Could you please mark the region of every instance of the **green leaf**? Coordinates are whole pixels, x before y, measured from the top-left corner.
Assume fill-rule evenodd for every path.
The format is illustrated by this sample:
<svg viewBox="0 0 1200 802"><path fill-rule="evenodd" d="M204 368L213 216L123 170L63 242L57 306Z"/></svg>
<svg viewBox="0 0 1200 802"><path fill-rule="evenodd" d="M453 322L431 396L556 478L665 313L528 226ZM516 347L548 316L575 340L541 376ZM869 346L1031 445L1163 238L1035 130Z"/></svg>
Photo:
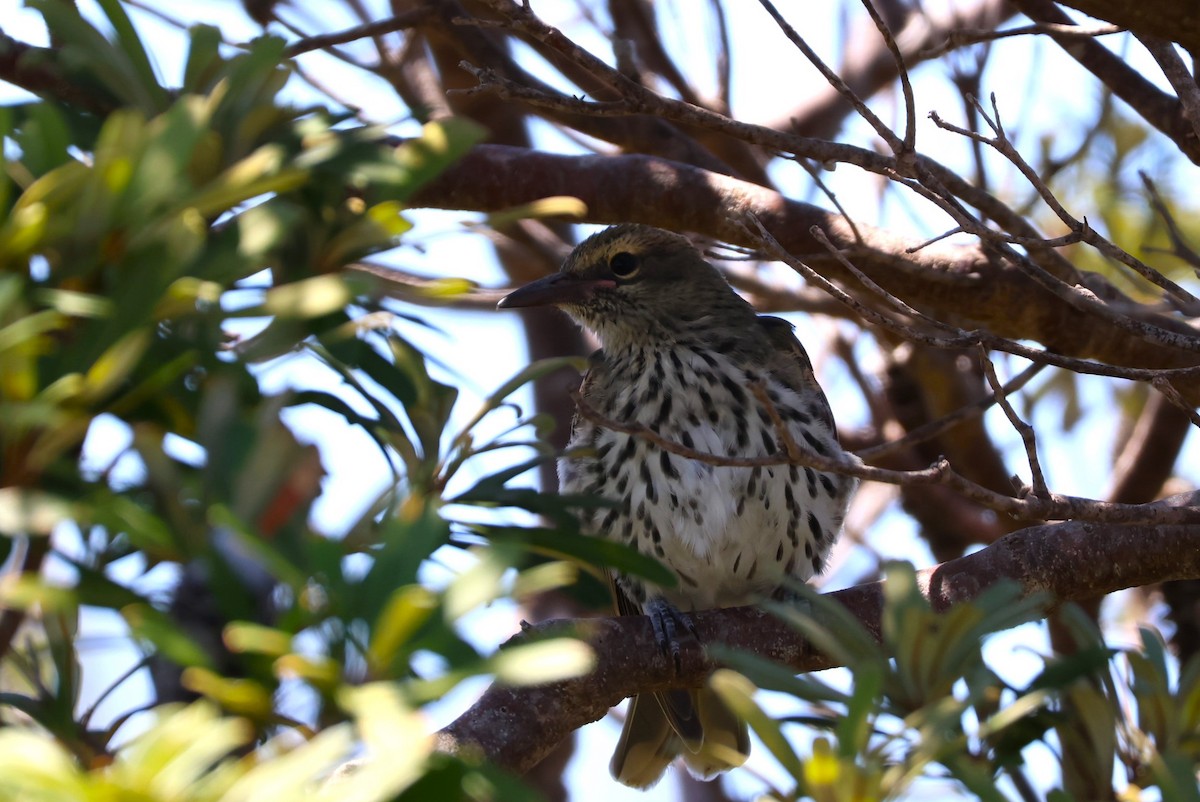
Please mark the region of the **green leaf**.
<svg viewBox="0 0 1200 802"><path fill-rule="evenodd" d="M257 196L273 193L285 193L303 186L310 179L307 171L287 166L286 155L281 145L269 144L262 146L226 170L189 199L189 205L206 217L213 217Z"/></svg>
<svg viewBox="0 0 1200 802"><path fill-rule="evenodd" d="M72 144L71 133L63 116L57 105L48 100L21 106L24 118L15 137L17 145L21 152L20 161L33 176L41 176L72 160L68 150ZM6 203L0 208L8 208Z"/></svg>
<svg viewBox="0 0 1200 802"><path fill-rule="evenodd" d="M94 404L108 397L122 384L139 365L142 358L151 344L153 335L149 329L135 329L124 336L103 352L87 371L81 389L80 398L83 402Z"/></svg>
<svg viewBox="0 0 1200 802"><path fill-rule="evenodd" d="M219 28L209 25L194 25L190 30L190 41L181 90L185 92L199 93L208 91L215 78L216 72L225 64L220 55L221 35Z"/></svg>
<svg viewBox="0 0 1200 802"><path fill-rule="evenodd" d="M372 552L373 564L361 583L361 590L352 596L355 611L379 611L396 588L416 583L418 567L438 548L449 539L449 525L431 508L426 505L415 519L393 517L384 521L376 533L380 546Z"/></svg>
<svg viewBox="0 0 1200 802"><path fill-rule="evenodd" d="M582 357L559 357L538 360L524 367L487 397L479 409L463 427L460 439L470 431L486 416L501 406L509 396L522 387L557 371L569 368L581 372L586 369L587 359Z"/></svg>
<svg viewBox="0 0 1200 802"><path fill-rule="evenodd" d="M291 652L293 639L291 634L282 630L252 622L242 621L234 621L225 627L222 638L224 643L231 652L261 654L273 657L280 657Z"/></svg>
<svg viewBox="0 0 1200 802"><path fill-rule="evenodd" d="M423 716L410 708L394 685L382 682L344 690L339 698L340 704L354 715L358 730L367 749L380 759L366 761L354 772L330 784L318 800L390 799L419 779L426 761L433 751L434 739Z"/></svg>
<svg viewBox="0 0 1200 802"><path fill-rule="evenodd" d="M503 227L525 219L564 218L574 220L581 220L586 217L588 209L586 204L579 198L572 196L551 196L488 214L486 220L487 226L494 229Z"/></svg>
<svg viewBox="0 0 1200 802"><path fill-rule="evenodd" d="M797 778L803 775L803 765L782 731L780 723L767 714L754 702L753 695L757 689L748 679L729 669L718 669L708 681L711 687L734 713L749 724L775 758L788 773Z"/></svg>
<svg viewBox="0 0 1200 802"><path fill-rule="evenodd" d="M842 665L855 666L865 663L881 664L887 659L875 637L841 604L834 599L821 594L807 584L800 582L787 582L787 591L796 597L795 602L764 601L761 606L797 630L820 651Z"/></svg>
<svg viewBox="0 0 1200 802"><path fill-rule="evenodd" d="M868 749L873 730L872 723L879 711L879 699L883 685L883 669L877 665L860 665L854 672L854 688L848 703L846 715L840 718L837 724L836 731L840 755L844 758L852 758L857 754Z"/></svg>
<svg viewBox="0 0 1200 802"><path fill-rule="evenodd" d="M247 715L257 719L266 719L272 714L272 697L270 691L260 683L249 679L226 677L212 670L202 667L192 666L185 669L181 678L181 683L185 688L213 700L229 711L242 715Z"/></svg>
<svg viewBox="0 0 1200 802"><path fill-rule="evenodd" d="M117 36L117 44L138 77L140 86L155 108L161 108L166 105L168 94L159 83L148 54L121 4L118 0L97 0L112 25Z"/></svg>
<svg viewBox="0 0 1200 802"><path fill-rule="evenodd" d="M359 296L366 294L373 288L375 282L366 276L334 274L316 276L276 286L267 291L262 306L245 310L240 314L251 316L265 314L285 318L318 318L342 310Z"/></svg>
<svg viewBox="0 0 1200 802"><path fill-rule="evenodd" d="M211 668L212 664L210 656L181 630L177 623L160 611L142 601L125 607L120 612L135 636L143 639L154 645L155 649L176 664L183 666L195 666Z"/></svg>
<svg viewBox="0 0 1200 802"><path fill-rule="evenodd" d="M89 799L88 782L72 757L53 739L35 730L11 727L0 730L0 796L11 799L80 800Z"/></svg>
<svg viewBox="0 0 1200 802"><path fill-rule="evenodd" d="M486 136L486 130L471 120L464 118L452 118L425 123L421 137L407 142L396 149L394 156L396 163L403 169L403 178L393 189L394 197L400 201L410 197L420 188L456 162Z"/></svg>
<svg viewBox="0 0 1200 802"><path fill-rule="evenodd" d="M811 675L797 676L791 668L750 652L732 648L719 643L705 645L706 650L714 660L735 669L760 688L779 692L812 702L848 705L853 697L830 686Z"/></svg>
<svg viewBox="0 0 1200 802"><path fill-rule="evenodd" d="M490 666L498 681L511 685L530 685L554 682L585 675L595 667L595 654L586 643L572 638L553 638L514 646L502 650L491 659Z"/></svg>
<svg viewBox="0 0 1200 802"><path fill-rule="evenodd" d="M1060 690L1083 678L1093 676L1103 668L1116 652L1112 649L1102 645L1086 648L1060 658L1049 660L1045 668L1025 688L1024 693L1046 689L1051 690Z"/></svg>
<svg viewBox="0 0 1200 802"><path fill-rule="evenodd" d="M662 587L675 587L677 580L675 574L658 561L624 544L603 538L578 534L565 534L556 529L528 528L508 526L487 526L476 529L492 543L518 544L530 552L554 559L571 558L584 563L639 577Z"/></svg>
<svg viewBox="0 0 1200 802"><path fill-rule="evenodd" d="M422 627L439 605L437 597L427 588L413 583L396 589L380 611L372 629L372 637L367 651L371 665L375 667L390 666L415 632Z"/></svg>

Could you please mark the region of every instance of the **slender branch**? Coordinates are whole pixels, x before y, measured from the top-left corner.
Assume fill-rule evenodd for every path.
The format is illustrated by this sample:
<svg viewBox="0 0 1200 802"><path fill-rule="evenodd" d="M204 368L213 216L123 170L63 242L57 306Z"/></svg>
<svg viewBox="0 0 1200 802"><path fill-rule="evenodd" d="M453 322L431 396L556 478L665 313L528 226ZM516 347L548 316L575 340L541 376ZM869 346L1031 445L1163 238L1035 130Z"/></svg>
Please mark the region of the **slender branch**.
<svg viewBox="0 0 1200 802"><path fill-rule="evenodd" d="M1182 116L1191 124L1195 138L1200 139L1200 87L1195 76L1193 76L1171 42L1148 35L1139 34L1138 38L1156 60L1180 100Z"/></svg>
<svg viewBox="0 0 1200 802"><path fill-rule="evenodd" d="M824 79L838 92L887 144L890 150L898 157L912 151L905 148L905 144L857 95L834 70L827 65L778 11L770 0L758 0L787 38L821 74Z"/></svg>
<svg viewBox="0 0 1200 802"><path fill-rule="evenodd" d="M1020 236L1037 236L1038 232L1029 222L986 192L974 187L952 171L925 156L895 150L893 159L855 147L817 140L738 122L713 111L660 96L633 82L539 20L526 6L517 6L509 0L486 0L487 4L505 15L505 19L492 22L473 20L469 22L510 28L540 41L619 92L621 99L592 102L522 85L490 70L462 64L481 80L477 91L488 91L541 108L595 116L625 116L636 114L659 116L680 124L725 134L750 144L824 161L848 161L909 186L944 209L967 230L985 236L989 231L963 209L957 198L961 198ZM1043 288L1086 315L1104 318L1107 322L1152 343L1200 352L1200 339L1191 331L1163 328L1120 314L1090 292L1077 287L1079 273L1051 249L1040 249L1039 257L1051 261L1060 275L1055 275L1005 244L1002 237L991 236L984 243L990 251L1012 262Z"/></svg>
<svg viewBox="0 0 1200 802"><path fill-rule="evenodd" d="M1009 139L1000 120L994 92L991 96L992 117L976 102L978 112L996 135L989 138L944 122L934 112L930 117L938 126L983 143L995 149L1016 167L1059 219L1082 241L1090 245L1104 255L1130 267L1143 277L1166 291L1178 301L1182 308L1195 314L1200 310L1200 300L1156 270L1145 264L1101 235L1084 221L1078 220L1066 210Z"/></svg>
<svg viewBox="0 0 1200 802"><path fill-rule="evenodd" d="M647 156L564 156L499 145L481 145L419 191L412 202L417 205L464 210L499 211L552 195L573 195L587 205L586 222L601 223L636 221L680 231L699 231L729 243L760 248L761 244L730 211L753 213L789 253L806 254L806 263L827 276L849 275L810 233L815 224L836 246L853 254L855 266L891 293L941 319L973 327L989 348L1080 372L1143 381L1167 375L1190 402L1200 397L1200 387L1193 381L1200 358L1193 352L1154 345L1076 307L1065 304L1047 308L1041 288L1019 269L991 260L982 247L937 243L910 255L907 250L919 241L860 223L856 236L839 214L786 198L773 190L684 164ZM1196 340L1184 324L1105 288L1103 306L1110 315L1117 311ZM1002 339L1006 336L1053 343L1053 350L1045 350ZM1089 276L1089 292L1101 290L1097 278Z"/></svg>
<svg viewBox="0 0 1200 802"><path fill-rule="evenodd" d="M1181 507L1163 508L1157 505L1123 504L1051 493L1015 498L992 491L957 473L946 459L939 459L925 469L906 471L864 465L856 456L845 453L831 457L818 454L793 443L787 453L753 457L706 452L671 440L642 424L617 421L601 414L576 391L571 394L580 416L604 428L642 438L667 452L710 465L728 467L762 467L793 464L889 484L906 485L944 485L981 505L1021 520L1069 520L1129 524L1157 523L1162 524L1200 523L1200 508Z"/></svg>
<svg viewBox="0 0 1200 802"><path fill-rule="evenodd" d="M1187 414L1193 426L1200 427L1200 415L1193 406L1186 401L1166 377L1159 377L1152 381L1152 385L1171 403Z"/></svg>
<svg viewBox="0 0 1200 802"><path fill-rule="evenodd" d="M574 634L591 646L596 658L594 669L585 676L546 685L517 687L493 684L469 710L438 733L438 748L445 752L477 754L499 766L520 773L527 771L575 729L604 716L611 707L630 695L700 685L717 664L696 649L685 649L679 670L658 646L647 618L640 616L549 622L529 628L516 639L522 641L553 635ZM919 573L919 587L935 610L943 611L975 598L1000 581L1017 581L1026 595L1044 594L1046 611L1072 601L1167 580L1200 578L1200 526L1104 526L1080 522L1036 526L1007 535L989 547ZM783 621L753 606L692 613L700 642L745 650L803 672L835 667L835 662L812 647ZM829 594L878 639L884 587L879 581ZM1163 506L1200 504L1200 492L1171 500Z"/></svg>
<svg viewBox="0 0 1200 802"><path fill-rule="evenodd" d="M1196 137L1191 125L1183 116L1179 100L1160 89L1113 51L1089 37L1065 36L1059 33L1049 32L1050 37L1060 45L1063 51L1100 80L1147 122L1168 137L1186 157L1200 165L1200 141ZM1014 0L1017 7L1034 22L1073 26L1073 20L1051 0ZM1130 4L1130 14L1136 13L1143 23L1149 19L1136 4Z"/></svg>
<svg viewBox="0 0 1200 802"><path fill-rule="evenodd" d="M902 437L854 452L865 461L875 461L915 445L931 440L963 421L977 417L996 403L998 395L993 393L943 416L911 430ZM1047 366L1034 363L1004 385L1000 390L1005 394L1016 392Z"/></svg>
<svg viewBox="0 0 1200 802"><path fill-rule="evenodd" d="M1191 266L1200 277L1200 253L1189 245L1182 231L1153 182L1146 173L1140 171L1139 175L1150 197L1151 203L1157 214L1163 219L1172 247L1170 253Z"/></svg>
<svg viewBox="0 0 1200 802"><path fill-rule="evenodd" d="M1090 38L1121 33L1127 29L1114 25L1083 26L1051 23L1037 23L1002 30L958 28L947 31L945 40L937 45L921 50L918 54L921 60L933 59L956 49L1017 36L1052 34L1065 38L1075 37Z"/></svg>
<svg viewBox="0 0 1200 802"><path fill-rule="evenodd" d="M984 374L996 400L1011 424L1021 437L1027 455L1027 459L1031 472L1031 492L1036 497L1048 495L1049 491L1039 460L1037 450L1036 434L1032 426L1020 418L1016 411L1012 406L996 374L994 366L985 348L979 347L979 355ZM1026 493L1022 491L1021 496L1025 497Z"/></svg>
<svg viewBox="0 0 1200 802"><path fill-rule="evenodd" d="M915 152L916 115L914 94L905 61L892 33L871 0L862 0L862 4L866 9L894 60L901 87L905 110L905 131L903 139L902 153L910 154Z"/></svg>
<svg viewBox="0 0 1200 802"><path fill-rule="evenodd" d="M309 36L291 44L284 51L286 57L292 58L302 54L362 39L375 37L416 26L428 20L433 14L433 9L429 7L421 7L380 20L360 25L341 31L325 34Z"/></svg>

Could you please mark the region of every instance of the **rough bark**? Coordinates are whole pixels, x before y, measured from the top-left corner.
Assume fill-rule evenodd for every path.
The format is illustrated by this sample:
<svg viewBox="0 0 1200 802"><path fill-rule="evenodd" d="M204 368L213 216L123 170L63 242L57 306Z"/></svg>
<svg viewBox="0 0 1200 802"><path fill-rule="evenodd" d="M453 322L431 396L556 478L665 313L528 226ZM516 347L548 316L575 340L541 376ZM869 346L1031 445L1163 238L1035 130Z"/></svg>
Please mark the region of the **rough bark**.
<svg viewBox="0 0 1200 802"><path fill-rule="evenodd" d="M1036 340L1057 354L1097 360L1112 365L1145 368L1176 368L1200 365L1200 353L1148 342L1053 296L1018 266L990 259L981 246L935 243L909 254L920 240L858 223L859 241L843 216L791 199L761 186L667 160L643 156L562 156L509 147L482 145L419 193L414 203L437 208L494 211L553 195L572 195L585 201L588 222L613 223L631 220L680 231L702 232L737 245L757 245L738 217L754 213L785 248L822 274L853 285L854 281L809 231L815 226L847 253L855 266L882 287L927 314L966 329L982 329L1003 337ZM1127 315L1170 331L1191 334L1184 325L1122 297L1108 299L1108 307L1123 309Z"/></svg>
<svg viewBox="0 0 1200 802"><path fill-rule="evenodd" d="M476 751L497 765L519 773L526 772L576 728L598 719L623 698L639 693L700 685L717 664L695 649L685 649L679 671L658 648L648 620L641 616L551 622L529 629L519 639L572 632L585 640L595 652L596 667L584 677L541 686L515 687L493 684L473 707L439 733L439 747L445 751ZM1042 594L1048 611L1064 603L1161 581L1200 578L1200 526L1106 526L1069 522L1029 528L1010 534L984 550L919 572L920 588L936 611L970 601L1001 580L1017 581L1025 594ZM783 621L757 608L747 607L699 612L693 616L700 642L750 651L803 673L833 667L836 663L818 652ZM879 637L884 584L875 582L828 594L848 609L874 637ZM1200 492L1172 499L1173 505L1198 503Z"/></svg>

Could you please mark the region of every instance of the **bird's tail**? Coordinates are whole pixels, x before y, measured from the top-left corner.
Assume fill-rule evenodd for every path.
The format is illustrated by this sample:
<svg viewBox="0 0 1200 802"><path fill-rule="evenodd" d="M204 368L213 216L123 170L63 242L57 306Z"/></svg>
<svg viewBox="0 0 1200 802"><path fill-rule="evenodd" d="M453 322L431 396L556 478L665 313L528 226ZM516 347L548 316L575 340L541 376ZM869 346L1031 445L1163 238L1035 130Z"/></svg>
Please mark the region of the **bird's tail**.
<svg viewBox="0 0 1200 802"><path fill-rule="evenodd" d="M702 779L707 779L742 764L749 753L748 725L735 716L713 691L706 689L636 697L632 699L623 729L610 765L611 774L621 783L637 788L648 788L660 780L667 766L681 754L690 773Z"/></svg>

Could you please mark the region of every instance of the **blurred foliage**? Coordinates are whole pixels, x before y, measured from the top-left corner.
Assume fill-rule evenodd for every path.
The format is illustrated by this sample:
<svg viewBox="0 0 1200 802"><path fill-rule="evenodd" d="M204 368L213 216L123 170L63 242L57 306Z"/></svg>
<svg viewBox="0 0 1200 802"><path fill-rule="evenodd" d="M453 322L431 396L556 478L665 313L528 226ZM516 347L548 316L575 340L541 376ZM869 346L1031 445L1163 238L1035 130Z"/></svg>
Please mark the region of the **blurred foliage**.
<svg viewBox="0 0 1200 802"><path fill-rule="evenodd" d="M491 673L511 682L543 681L587 670L592 655L568 638L481 655L458 631L462 617L502 596L574 582L583 567L598 574L606 564L663 579L663 567L621 546L563 531L573 527L571 507L590 502L510 486L527 469L555 455L542 439L549 421L523 415L499 438L480 437L477 426L522 385L571 361L535 363L496 391L458 432L448 428L458 392L430 375L425 355L403 335L416 319L390 311L371 279L342 271L347 264L397 245L408 230L404 201L482 136L476 124L454 119L426 124L422 137L399 144L319 108L293 108L279 97L290 74L279 38L263 37L239 52L220 45L216 29L193 28L182 88L163 87L119 2L101 2L111 35L92 27L70 3L36 2L56 42L58 65L112 111L100 116L49 100L12 105L0 112L6 148L0 241L0 546L11 567L3 586L0 797L48 799L251 799L268 789L284 798L528 798L531 792L483 765L435 754L420 708L470 676ZM308 511L321 492L321 457L283 425L282 414L303 404L319 406L369 433L394 470L393 484L340 540L310 529ZM157 709L148 731L120 748L118 732L130 713L102 726L83 708L79 615L84 606L117 611L146 654L161 699L200 699ZM300 352L341 378L341 388L265 395L255 380L256 365ZM82 463L84 441L98 420L114 423L129 436L127 447L102 469ZM422 566L443 547L471 550L475 566L438 591L422 580ZM447 486L477 454L514 448L513 469L476 479L467 491L447 497ZM338 780L336 791L314 792L315 783L357 749L389 758ZM473 510L500 507L542 514L555 528L477 523ZM43 569L50 554L70 568L71 580L50 580ZM244 340L229 333L236 320L263 321L260 331ZM531 551L553 560L514 574ZM301 722L283 710L296 698L307 700ZM83 548L60 549L75 532ZM167 593L162 576L180 578Z"/></svg>
<svg viewBox="0 0 1200 802"><path fill-rule="evenodd" d="M945 613L934 612L918 587L917 576L909 563L886 566L882 641L877 641L843 606L803 585L795 587L800 605L772 604L772 610L814 645L850 669L855 683L845 692L814 674L794 676L791 670L750 654L724 649L719 656L731 666L716 673L711 683L751 726L796 785L771 791L776 799L810 798L819 802L902 798L920 778L938 777L953 781L974 798L999 802L1009 798L1000 781L1027 788L1025 749L1039 743L1059 754L1069 750L1099 777L1112 776L1114 756L1120 759L1131 783L1121 799L1197 800L1196 768L1200 763L1200 656L1180 667L1171 665L1159 634L1143 628L1141 649L1116 650L1106 645L1095 624L1074 607L1063 612L1080 648L1069 656L1043 658L1043 669L1022 687L1015 687L998 676L983 659L986 636L1038 618L1040 599L1022 595L1015 584L997 584L971 604L958 604ZM753 694L760 687L810 702L818 713L800 718L774 719L759 706ZM797 725L819 731L804 754L787 731ZM1067 775L1065 788L1053 789L1047 799L1083 799Z"/></svg>

